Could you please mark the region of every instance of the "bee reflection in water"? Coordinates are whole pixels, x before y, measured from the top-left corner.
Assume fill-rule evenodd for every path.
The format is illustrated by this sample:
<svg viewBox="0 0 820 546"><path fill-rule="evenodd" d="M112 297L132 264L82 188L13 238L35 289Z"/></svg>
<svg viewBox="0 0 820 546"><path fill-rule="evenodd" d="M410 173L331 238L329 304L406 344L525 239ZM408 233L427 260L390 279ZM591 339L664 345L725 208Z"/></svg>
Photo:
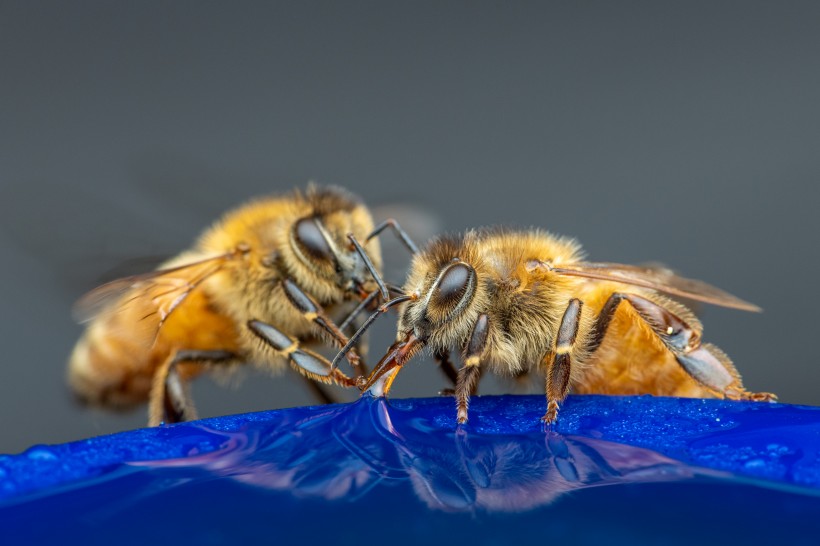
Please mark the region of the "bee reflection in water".
<svg viewBox="0 0 820 546"><path fill-rule="evenodd" d="M251 434L239 433L219 451L174 461L153 461L136 464L152 467L183 466L208 470L209 479L215 476L259 488L290 493L296 497L354 502L375 488L410 485L415 495L430 509L452 512L520 512L548 505L567 492L595 486L682 480L694 477L693 468L649 450L580 436L566 436L538 429L515 436L471 433L463 429L443 430L432 422L397 408L390 408L383 399L365 398L354 404L333 407L301 423L279 423L270 429Z"/></svg>

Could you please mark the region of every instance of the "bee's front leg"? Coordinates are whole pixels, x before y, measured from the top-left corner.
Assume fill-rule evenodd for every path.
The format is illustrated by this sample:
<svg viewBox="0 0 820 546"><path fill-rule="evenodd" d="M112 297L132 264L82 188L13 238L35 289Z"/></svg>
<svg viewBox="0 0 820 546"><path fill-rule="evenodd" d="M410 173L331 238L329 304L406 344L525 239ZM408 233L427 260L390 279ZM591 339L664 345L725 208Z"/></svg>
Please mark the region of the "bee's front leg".
<svg viewBox="0 0 820 546"><path fill-rule="evenodd" d="M474 391L481 374L481 357L485 350L489 336L490 322L488 315L481 314L474 325L471 336L464 353L464 365L458 372L455 391L455 395L457 407L457 420L459 424L467 423L468 418L469 398Z"/></svg>
<svg viewBox="0 0 820 546"><path fill-rule="evenodd" d="M434 352L433 357L439 365L439 368L448 380L454 385L457 383L458 377L458 372L456 371L450 358L450 352L448 348L445 348Z"/></svg>
<svg viewBox="0 0 820 546"><path fill-rule="evenodd" d="M179 375L177 365L183 362L201 364L237 362L238 357L233 352L222 350L179 350L170 355L155 373L149 399L149 426L158 426L161 422L174 423L196 419L196 411L188 391L188 385Z"/></svg>
<svg viewBox="0 0 820 546"><path fill-rule="evenodd" d="M345 387L351 387L356 386L356 380L352 379L337 369L332 369L330 361L315 352L302 348L298 339L292 338L270 324L257 320L252 320L247 323L248 330L256 337L263 342L263 348L272 349L279 356L287 358L296 371L309 378L324 383L335 383Z"/></svg>
<svg viewBox="0 0 820 546"><path fill-rule="evenodd" d="M458 372L455 368L450 358L450 352L449 348L443 348L433 353L433 358L437 363L439 368L443 374L453 386L444 388L438 391L438 395L449 397L455 396L455 386L458 380Z"/></svg>
<svg viewBox="0 0 820 546"><path fill-rule="evenodd" d="M343 347L348 343L348 339L342 331L326 314L320 305L309 296L291 279L285 279L282 284L284 292L288 300L306 319L311 321L321 328L338 347ZM351 349L346 356L356 375L360 377L366 375L366 369L355 349Z"/></svg>

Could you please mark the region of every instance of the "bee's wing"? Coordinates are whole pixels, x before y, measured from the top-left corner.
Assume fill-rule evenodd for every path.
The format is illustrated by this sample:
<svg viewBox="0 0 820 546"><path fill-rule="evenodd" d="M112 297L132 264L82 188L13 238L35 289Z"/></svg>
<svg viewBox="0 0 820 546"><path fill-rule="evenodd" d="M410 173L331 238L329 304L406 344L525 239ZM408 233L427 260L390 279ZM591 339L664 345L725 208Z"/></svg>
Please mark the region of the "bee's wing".
<svg viewBox="0 0 820 546"><path fill-rule="evenodd" d="M157 330L184 299L206 279L224 267L226 263L238 255L234 252L209 257L189 263L118 279L104 284L89 292L79 299L73 309L74 318L79 322L86 322L110 313L118 313L137 307L145 311L143 318L157 317Z"/></svg>
<svg viewBox="0 0 820 546"><path fill-rule="evenodd" d="M659 265L637 266L609 263L579 262L559 266L547 266L555 273L592 279L610 281L647 288L681 297L725 307L754 312L761 312L761 308L702 281L681 277L670 270Z"/></svg>

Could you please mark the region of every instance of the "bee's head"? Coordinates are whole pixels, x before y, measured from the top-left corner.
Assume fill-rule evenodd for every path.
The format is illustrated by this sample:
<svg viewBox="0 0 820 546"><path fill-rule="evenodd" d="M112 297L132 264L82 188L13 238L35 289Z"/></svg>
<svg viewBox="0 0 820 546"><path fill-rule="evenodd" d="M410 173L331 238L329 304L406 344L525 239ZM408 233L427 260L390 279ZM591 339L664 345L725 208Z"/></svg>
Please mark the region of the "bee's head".
<svg viewBox="0 0 820 546"><path fill-rule="evenodd" d="M304 282L315 285L304 287L324 299L334 299L333 294L344 294L344 298L359 296L376 288L375 282L368 270L362 257L348 238L349 233L364 244L364 240L373 228L372 218L366 208L347 194L334 188L322 189L311 188L307 195L310 206L309 213L296 220L290 229L289 246L293 254L293 262L290 266ZM380 270L381 258L377 240L373 240L364 247L376 268Z"/></svg>
<svg viewBox="0 0 820 546"><path fill-rule="evenodd" d="M405 286L405 292L417 296L405 305L400 317L399 337L411 333L424 342L429 340L434 346L447 345L455 341L465 339L469 334L471 326L478 314L485 292L477 268L475 253L471 251L469 234L463 238L443 238L433 241L414 261L409 279Z"/></svg>
<svg viewBox="0 0 820 546"><path fill-rule="evenodd" d="M479 272L483 269L476 243L476 232L469 232L463 236L435 238L423 251L415 254L409 277L403 288L404 294L380 307L377 313L383 313L392 305L402 303L395 343L391 346L377 364L364 384L360 386L364 391L379 397L387 392L397 372L413 355L426 346L436 350L466 342L479 315L487 305L488 286ZM364 329L376 317L375 313L365 324ZM361 335L362 329L355 336Z"/></svg>

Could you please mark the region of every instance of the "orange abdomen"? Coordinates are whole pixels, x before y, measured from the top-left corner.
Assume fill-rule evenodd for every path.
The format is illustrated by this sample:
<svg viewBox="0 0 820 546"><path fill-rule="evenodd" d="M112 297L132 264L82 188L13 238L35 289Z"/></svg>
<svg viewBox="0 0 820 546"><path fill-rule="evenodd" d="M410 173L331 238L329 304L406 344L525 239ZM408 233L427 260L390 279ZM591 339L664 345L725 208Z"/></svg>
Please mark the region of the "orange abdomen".
<svg viewBox="0 0 820 546"><path fill-rule="evenodd" d="M106 313L96 318L89 326L74 348L69 362L69 381L75 393L85 401L95 404L114 407L128 407L148 400L154 374L177 350L217 350L238 351L237 333L234 323L227 317L213 309L204 291L194 291L173 311L159 329L159 318L149 303L126 293L115 313ZM181 374L189 378L199 373L197 365L186 365Z"/></svg>
<svg viewBox="0 0 820 546"><path fill-rule="evenodd" d="M583 367L574 374L573 392L580 394L594 394L627 395L648 394L659 396L700 397L714 397L713 393L699 384L687 374L672 354L662 343L649 327L628 304L621 304L611 322L601 346L589 358ZM612 291L602 287L586 301L598 314Z"/></svg>

